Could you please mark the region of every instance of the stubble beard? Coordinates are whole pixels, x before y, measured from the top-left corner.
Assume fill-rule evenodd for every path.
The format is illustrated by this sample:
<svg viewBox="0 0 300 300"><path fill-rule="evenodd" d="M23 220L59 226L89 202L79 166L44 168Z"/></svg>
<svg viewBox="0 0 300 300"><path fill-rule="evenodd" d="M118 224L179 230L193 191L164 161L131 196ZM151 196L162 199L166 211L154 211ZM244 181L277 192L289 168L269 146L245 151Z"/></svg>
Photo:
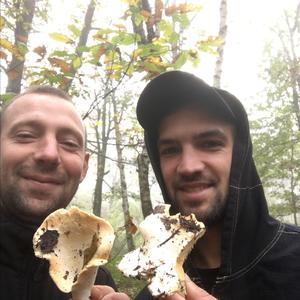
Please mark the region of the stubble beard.
<svg viewBox="0 0 300 300"><path fill-rule="evenodd" d="M201 210L200 205L202 205L197 202L193 203L190 203L188 207L181 204L181 202L176 199L175 198L175 203L179 203L179 210L182 214L187 215L194 213L197 219L197 220L202 222L208 227L218 224L223 220L225 212L227 194L225 195L219 192L214 198L211 202L209 208L206 210Z"/></svg>
<svg viewBox="0 0 300 300"><path fill-rule="evenodd" d="M14 216L16 219L30 223L35 224L41 223L49 214L57 209L59 204L63 203L62 197L57 199L53 199L53 201L45 201L39 208L33 207L34 203L31 203L31 199L28 199L18 187L17 184L8 186L4 188L1 186L0 194L1 204L4 210L10 215Z"/></svg>

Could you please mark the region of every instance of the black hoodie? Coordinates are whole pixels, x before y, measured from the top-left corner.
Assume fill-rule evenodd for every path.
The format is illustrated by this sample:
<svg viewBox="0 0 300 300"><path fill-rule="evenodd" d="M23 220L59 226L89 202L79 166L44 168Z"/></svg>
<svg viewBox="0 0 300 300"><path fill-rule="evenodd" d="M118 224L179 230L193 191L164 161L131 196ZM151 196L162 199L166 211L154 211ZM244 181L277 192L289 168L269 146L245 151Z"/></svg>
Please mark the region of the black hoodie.
<svg viewBox="0 0 300 300"><path fill-rule="evenodd" d="M161 188L164 200L172 205L173 212L177 212L176 203L170 203L161 174L157 148L157 134L159 125L163 117L185 105L192 102L201 102L207 109L234 124L236 130L231 169L229 191L223 224L221 243L221 265L217 272L216 280L210 293L220 300L234 299L239 300L300 300L300 229L280 222L269 215L263 188L252 157L252 146L247 115L242 105L236 97L223 90L211 87L198 78L188 73L179 71L171 71L158 76L149 83L141 94L137 107L137 117L145 132L145 141L153 168ZM193 279L198 272L187 261L185 265L186 271ZM135 299L153 299L146 288Z"/></svg>

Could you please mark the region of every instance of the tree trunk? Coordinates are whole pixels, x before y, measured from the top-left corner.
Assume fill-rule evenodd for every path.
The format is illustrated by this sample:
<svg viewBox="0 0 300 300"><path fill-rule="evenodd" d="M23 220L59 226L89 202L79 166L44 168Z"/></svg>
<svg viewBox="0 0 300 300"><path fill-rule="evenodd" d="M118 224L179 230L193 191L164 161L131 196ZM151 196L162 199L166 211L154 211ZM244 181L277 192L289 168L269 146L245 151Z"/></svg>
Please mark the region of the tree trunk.
<svg viewBox="0 0 300 300"><path fill-rule="evenodd" d="M120 175L121 189L122 205L124 216L125 229L127 246L127 250L130 251L134 250L135 248L132 234L130 233L129 226L131 223L131 219L132 219L130 215L128 198L126 178L125 177L125 170L123 161L122 150L121 146L122 142L120 129L119 122L117 114L117 107L115 98L112 96L114 115L113 117L114 121L116 139L117 159L118 160L117 164L119 169Z"/></svg>
<svg viewBox="0 0 300 300"><path fill-rule="evenodd" d="M143 145L142 153L138 154L137 160L138 168L138 174L140 194L141 205L142 211L144 218L152 212L152 207L150 191L148 175L149 171L149 163L150 163L146 149L145 145ZM139 44L144 44L151 43L156 34L155 33L154 24L152 24L148 21L146 24L147 33L146 35L143 25L143 21L137 27L132 18L132 23L135 34L138 34L141 38ZM150 14L152 14L150 6L148 0L142 0L140 6L141 10L146 10Z"/></svg>
<svg viewBox="0 0 300 300"><path fill-rule="evenodd" d="M218 56L215 67L214 82L214 86L219 88L221 85L222 68L224 56L224 50L227 32L227 23L226 25L227 19L227 0L221 0L220 11L220 19L219 32L219 36L222 40L222 44L218 47L217 51L219 55Z"/></svg>
<svg viewBox="0 0 300 300"><path fill-rule="evenodd" d="M91 29L92 22L95 9L95 0L91 0L88 7L85 15L84 24L83 28L80 35L79 41L76 48L76 53L79 58L83 57L82 56L82 52L77 50L82 46L86 46L88 38L89 33ZM70 72L71 78L67 83L64 88L66 92L70 89L71 85L76 74L78 69L75 69L72 65L71 68Z"/></svg>
<svg viewBox="0 0 300 300"><path fill-rule="evenodd" d="M151 214L153 210L151 200L149 184L148 178L149 172L149 159L145 145L144 146L142 151L143 152L138 155L137 159L138 169L139 187L140 191L140 195L142 211L144 218L150 214Z"/></svg>
<svg viewBox="0 0 300 300"><path fill-rule="evenodd" d="M148 21L146 22L147 34L147 43L151 43L153 39L155 36L155 32L153 26L154 25L150 22ZM152 13L151 10L151 8L149 4L148 0L142 0L141 2L142 6L142 10L146 11L150 14Z"/></svg>
<svg viewBox="0 0 300 300"><path fill-rule="evenodd" d="M294 222L294 223L297 227L298 224L297 215L297 198L295 192L296 184L295 176L293 170L293 168L291 168L290 187L291 191L291 197L290 204L293 216ZM293 165L295 164L294 155L294 146L292 146L291 153L291 165Z"/></svg>
<svg viewBox="0 0 300 300"><path fill-rule="evenodd" d="M93 207L93 213L98 216L101 216L103 185L105 173L106 157L107 147L110 131L109 120L110 116L107 112L107 98L104 98L104 102L101 111L98 107L97 112L97 121L101 121L101 133L100 135L98 126L95 127L96 139L97 151L96 149L97 157L97 172L96 170L97 175L94 192ZM108 127L107 125L108 122Z"/></svg>
<svg viewBox="0 0 300 300"><path fill-rule="evenodd" d="M290 70L291 82L293 92L292 97L292 102L296 119L297 121L298 129L300 132L300 109L299 105L300 99L300 91L299 58L297 54L297 47L295 46L297 43L297 36L298 38L297 32L299 32L300 24L300 1L297 6L295 15L294 24L290 24L288 15L286 13L286 22L289 30L289 34L290 52L283 44L288 61L290 65L289 70Z"/></svg>
<svg viewBox="0 0 300 300"><path fill-rule="evenodd" d="M25 0L19 1L20 9L20 15L16 19L16 24L14 33L15 39L14 45L17 49L20 44L27 47L28 39L30 31L32 27L32 22L34 14L36 1L34 0ZM7 68L8 82L6 89L6 93L13 93L18 94L21 90L21 83L23 76L24 69L25 57L22 59L13 54L12 59Z"/></svg>

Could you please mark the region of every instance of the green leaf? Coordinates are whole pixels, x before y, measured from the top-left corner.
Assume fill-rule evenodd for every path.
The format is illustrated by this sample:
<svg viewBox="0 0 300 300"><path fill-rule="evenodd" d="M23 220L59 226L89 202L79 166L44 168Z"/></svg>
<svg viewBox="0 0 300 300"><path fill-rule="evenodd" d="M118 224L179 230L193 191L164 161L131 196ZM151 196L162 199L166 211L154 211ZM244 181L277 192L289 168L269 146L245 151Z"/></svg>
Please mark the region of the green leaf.
<svg viewBox="0 0 300 300"><path fill-rule="evenodd" d="M72 24L68 26L68 29L73 33L75 37L79 37L81 33L81 31L73 24Z"/></svg>
<svg viewBox="0 0 300 300"><path fill-rule="evenodd" d="M126 34L128 33L121 32L121 33L113 37L111 41L114 45L130 45L134 43L135 41L135 36L131 34Z"/></svg>
<svg viewBox="0 0 300 300"><path fill-rule="evenodd" d="M169 42L173 44L179 41L180 39L180 34L176 33L177 32L172 32L172 33L169 38Z"/></svg>
<svg viewBox="0 0 300 300"><path fill-rule="evenodd" d="M52 55L53 56L64 57L68 57L69 55L70 54L66 51L61 51L57 50L53 52Z"/></svg>
<svg viewBox="0 0 300 300"><path fill-rule="evenodd" d="M105 35L115 32L115 30L106 28L101 29L97 30L96 35L96 36L98 35L102 36L100 35Z"/></svg>
<svg viewBox="0 0 300 300"><path fill-rule="evenodd" d="M180 14L176 13L172 15L173 21L176 22L180 23L180 24L183 29L187 29L189 27L190 23L189 19L187 15L188 14Z"/></svg>
<svg viewBox="0 0 300 300"><path fill-rule="evenodd" d="M140 47L143 50L141 54L140 55L141 57L156 56L160 56L160 55L168 53L170 51L169 47L165 45L156 44L150 43L152 44L147 44Z"/></svg>
<svg viewBox="0 0 300 300"><path fill-rule="evenodd" d="M76 52L78 53L89 52L91 48L87 46L79 46L76 48Z"/></svg>
<svg viewBox="0 0 300 300"><path fill-rule="evenodd" d="M148 62L145 62L144 65L146 70L157 73L161 73L163 70L164 69L156 64Z"/></svg>
<svg viewBox="0 0 300 300"><path fill-rule="evenodd" d="M178 69L182 67L186 62L188 57L188 53L184 51L184 52L181 53L176 60L173 65L174 65L175 68Z"/></svg>
<svg viewBox="0 0 300 300"><path fill-rule="evenodd" d="M171 35L173 32L173 28L171 23L166 21L167 20L161 20L158 25L159 26L159 30L163 32L165 36L171 36Z"/></svg>
<svg viewBox="0 0 300 300"><path fill-rule="evenodd" d="M134 17L134 22L136 26L138 26L142 23L144 19L142 15L140 14L135 14Z"/></svg>
<svg viewBox="0 0 300 300"><path fill-rule="evenodd" d="M28 51L28 49L26 45L27 44L22 43L18 43L17 46L19 52L22 56L26 56L25 55Z"/></svg>
<svg viewBox="0 0 300 300"><path fill-rule="evenodd" d="M7 93L3 94L0 94L0 98L2 103L5 103L10 101L16 94L14 93Z"/></svg>
<svg viewBox="0 0 300 300"><path fill-rule="evenodd" d="M67 36L67 35L55 32L54 33L50 33L49 36L53 39L57 41L62 42L68 44L72 44L75 42L72 39Z"/></svg>
<svg viewBox="0 0 300 300"><path fill-rule="evenodd" d="M75 57L77 58L73 59L72 64L73 68L76 69L80 68L80 67L82 63L81 58L79 57Z"/></svg>

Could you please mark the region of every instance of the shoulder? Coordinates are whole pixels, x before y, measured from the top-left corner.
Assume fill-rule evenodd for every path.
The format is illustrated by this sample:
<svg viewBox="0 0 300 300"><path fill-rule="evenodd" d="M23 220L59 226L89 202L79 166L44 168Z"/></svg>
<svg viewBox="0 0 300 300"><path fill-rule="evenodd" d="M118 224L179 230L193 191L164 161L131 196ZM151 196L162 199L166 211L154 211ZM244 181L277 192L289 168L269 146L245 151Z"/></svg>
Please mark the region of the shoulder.
<svg viewBox="0 0 300 300"><path fill-rule="evenodd" d="M286 224L282 224L284 225L283 228L283 234L286 235L291 235L289 236L296 238L294 239L300 238L300 227L294 225Z"/></svg>
<svg viewBox="0 0 300 300"><path fill-rule="evenodd" d="M294 225L286 224L282 224L280 231L281 231L280 237L274 248L276 248L273 250L279 250L286 259L288 258L293 259L298 258L296 259L300 261L300 227Z"/></svg>

